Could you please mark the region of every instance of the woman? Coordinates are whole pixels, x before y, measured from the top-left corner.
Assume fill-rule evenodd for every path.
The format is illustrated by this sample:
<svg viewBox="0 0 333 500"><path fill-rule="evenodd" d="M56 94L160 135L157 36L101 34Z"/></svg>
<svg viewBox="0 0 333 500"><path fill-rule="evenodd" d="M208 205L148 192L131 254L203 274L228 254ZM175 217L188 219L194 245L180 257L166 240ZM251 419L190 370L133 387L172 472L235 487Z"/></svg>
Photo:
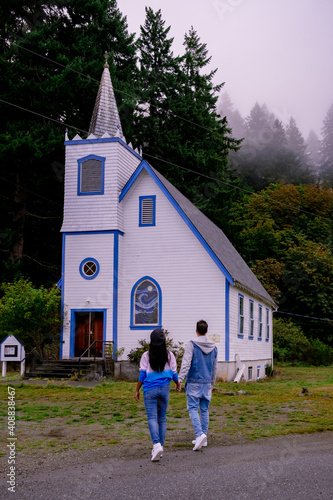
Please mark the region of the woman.
<svg viewBox="0 0 333 500"><path fill-rule="evenodd" d="M162 329L156 329L151 333L149 350L142 355L140 362L140 374L135 393L135 400L140 401L140 389L143 385L144 402L148 420L148 425L153 445L152 456L151 461L158 461L163 453L163 448L166 432L166 415L169 399L169 385L171 380L175 381L177 389L179 388L176 359L173 353L167 351L165 334Z"/></svg>

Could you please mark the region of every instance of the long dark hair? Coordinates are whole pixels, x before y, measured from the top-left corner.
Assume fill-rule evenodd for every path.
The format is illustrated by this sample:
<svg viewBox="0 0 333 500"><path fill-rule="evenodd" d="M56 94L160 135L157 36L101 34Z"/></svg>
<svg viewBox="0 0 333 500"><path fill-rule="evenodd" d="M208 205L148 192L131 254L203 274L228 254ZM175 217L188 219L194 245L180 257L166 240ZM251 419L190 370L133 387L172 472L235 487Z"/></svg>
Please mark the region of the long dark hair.
<svg viewBox="0 0 333 500"><path fill-rule="evenodd" d="M150 344L149 353L149 362L152 369L157 372L162 372L168 360L168 353L165 340L162 344L157 346Z"/></svg>

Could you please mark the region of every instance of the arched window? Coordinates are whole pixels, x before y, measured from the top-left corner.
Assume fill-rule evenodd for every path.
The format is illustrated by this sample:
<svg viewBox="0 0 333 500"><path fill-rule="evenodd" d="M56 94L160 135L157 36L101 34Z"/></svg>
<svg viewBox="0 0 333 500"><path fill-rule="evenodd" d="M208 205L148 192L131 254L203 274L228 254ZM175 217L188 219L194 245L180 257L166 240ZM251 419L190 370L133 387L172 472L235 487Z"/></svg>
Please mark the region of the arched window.
<svg viewBox="0 0 333 500"><path fill-rule="evenodd" d="M131 328L144 329L154 328L161 325L161 317L162 303L161 290L157 282L153 279L147 276L140 279L133 287L131 297Z"/></svg>

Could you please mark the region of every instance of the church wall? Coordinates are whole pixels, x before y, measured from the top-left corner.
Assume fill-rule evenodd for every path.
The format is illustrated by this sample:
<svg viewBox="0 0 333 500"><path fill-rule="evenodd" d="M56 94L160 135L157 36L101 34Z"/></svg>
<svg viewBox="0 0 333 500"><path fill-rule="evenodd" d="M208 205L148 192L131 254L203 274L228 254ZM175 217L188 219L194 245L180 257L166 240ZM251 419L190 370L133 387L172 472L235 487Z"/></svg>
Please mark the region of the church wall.
<svg viewBox="0 0 333 500"><path fill-rule="evenodd" d="M265 359L272 359L272 312L271 307L267 305L262 301L235 287L230 287L230 323L229 346L229 360L234 362L237 353L242 361L247 361ZM239 330L239 298L240 294L243 298L244 304L244 330L242 339ZM253 338L250 334L250 300L253 301ZM261 340L258 340L259 336L259 305L262 305L262 333ZM269 338L267 342L266 338L267 331L266 327L266 309L269 313Z"/></svg>
<svg viewBox="0 0 333 500"><path fill-rule="evenodd" d="M64 272L63 281L64 322L63 327L63 339L65 342L62 346L62 352L63 358L68 358L70 351L71 310L98 310L105 309L107 313L106 336L106 340L112 340L112 318L113 298L114 234L110 233L90 234L68 234L64 236L65 240L64 246L65 256L63 267ZM99 274L93 279L85 279L80 272L80 265L85 258L93 258L99 263Z"/></svg>
<svg viewBox="0 0 333 500"><path fill-rule="evenodd" d="M209 334L218 335L220 340L217 344L219 351L219 359L224 359L225 292L225 278L207 252L151 177L144 170L133 185L122 201L124 214L124 234L121 238L122 258L119 285L118 336L118 346L126 349L123 359L130 350L138 346L138 340L147 339L154 328L134 330L130 328L131 298L132 287L142 277L149 276L158 282L162 293L162 325L169 333L169 337L175 341L188 342L195 334L196 321L203 318L209 323ZM156 195L156 226L148 227L139 227L139 196Z"/></svg>
<svg viewBox="0 0 333 500"><path fill-rule="evenodd" d="M89 143L83 140L81 144L72 144L68 141L66 148L65 190L64 209L64 220L61 232L101 230L122 230L122 218L119 203L119 194L125 182L132 174L141 160L119 142L101 142ZM104 181L104 194L92 195L78 195L78 160L89 155L94 155L105 158Z"/></svg>

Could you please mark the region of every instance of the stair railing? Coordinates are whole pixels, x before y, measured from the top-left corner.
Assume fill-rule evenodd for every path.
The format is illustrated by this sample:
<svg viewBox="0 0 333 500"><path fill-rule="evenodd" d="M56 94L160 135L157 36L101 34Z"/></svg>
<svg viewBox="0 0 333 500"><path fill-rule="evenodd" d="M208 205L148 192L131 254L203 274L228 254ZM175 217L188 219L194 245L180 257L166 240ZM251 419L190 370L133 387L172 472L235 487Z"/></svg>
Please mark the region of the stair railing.
<svg viewBox="0 0 333 500"><path fill-rule="evenodd" d="M99 343L106 344L113 344L113 341L95 340L94 340L81 355L79 358L78 379L81 375L81 358L90 350L93 345L99 342ZM96 358L96 353L94 356L94 362Z"/></svg>

